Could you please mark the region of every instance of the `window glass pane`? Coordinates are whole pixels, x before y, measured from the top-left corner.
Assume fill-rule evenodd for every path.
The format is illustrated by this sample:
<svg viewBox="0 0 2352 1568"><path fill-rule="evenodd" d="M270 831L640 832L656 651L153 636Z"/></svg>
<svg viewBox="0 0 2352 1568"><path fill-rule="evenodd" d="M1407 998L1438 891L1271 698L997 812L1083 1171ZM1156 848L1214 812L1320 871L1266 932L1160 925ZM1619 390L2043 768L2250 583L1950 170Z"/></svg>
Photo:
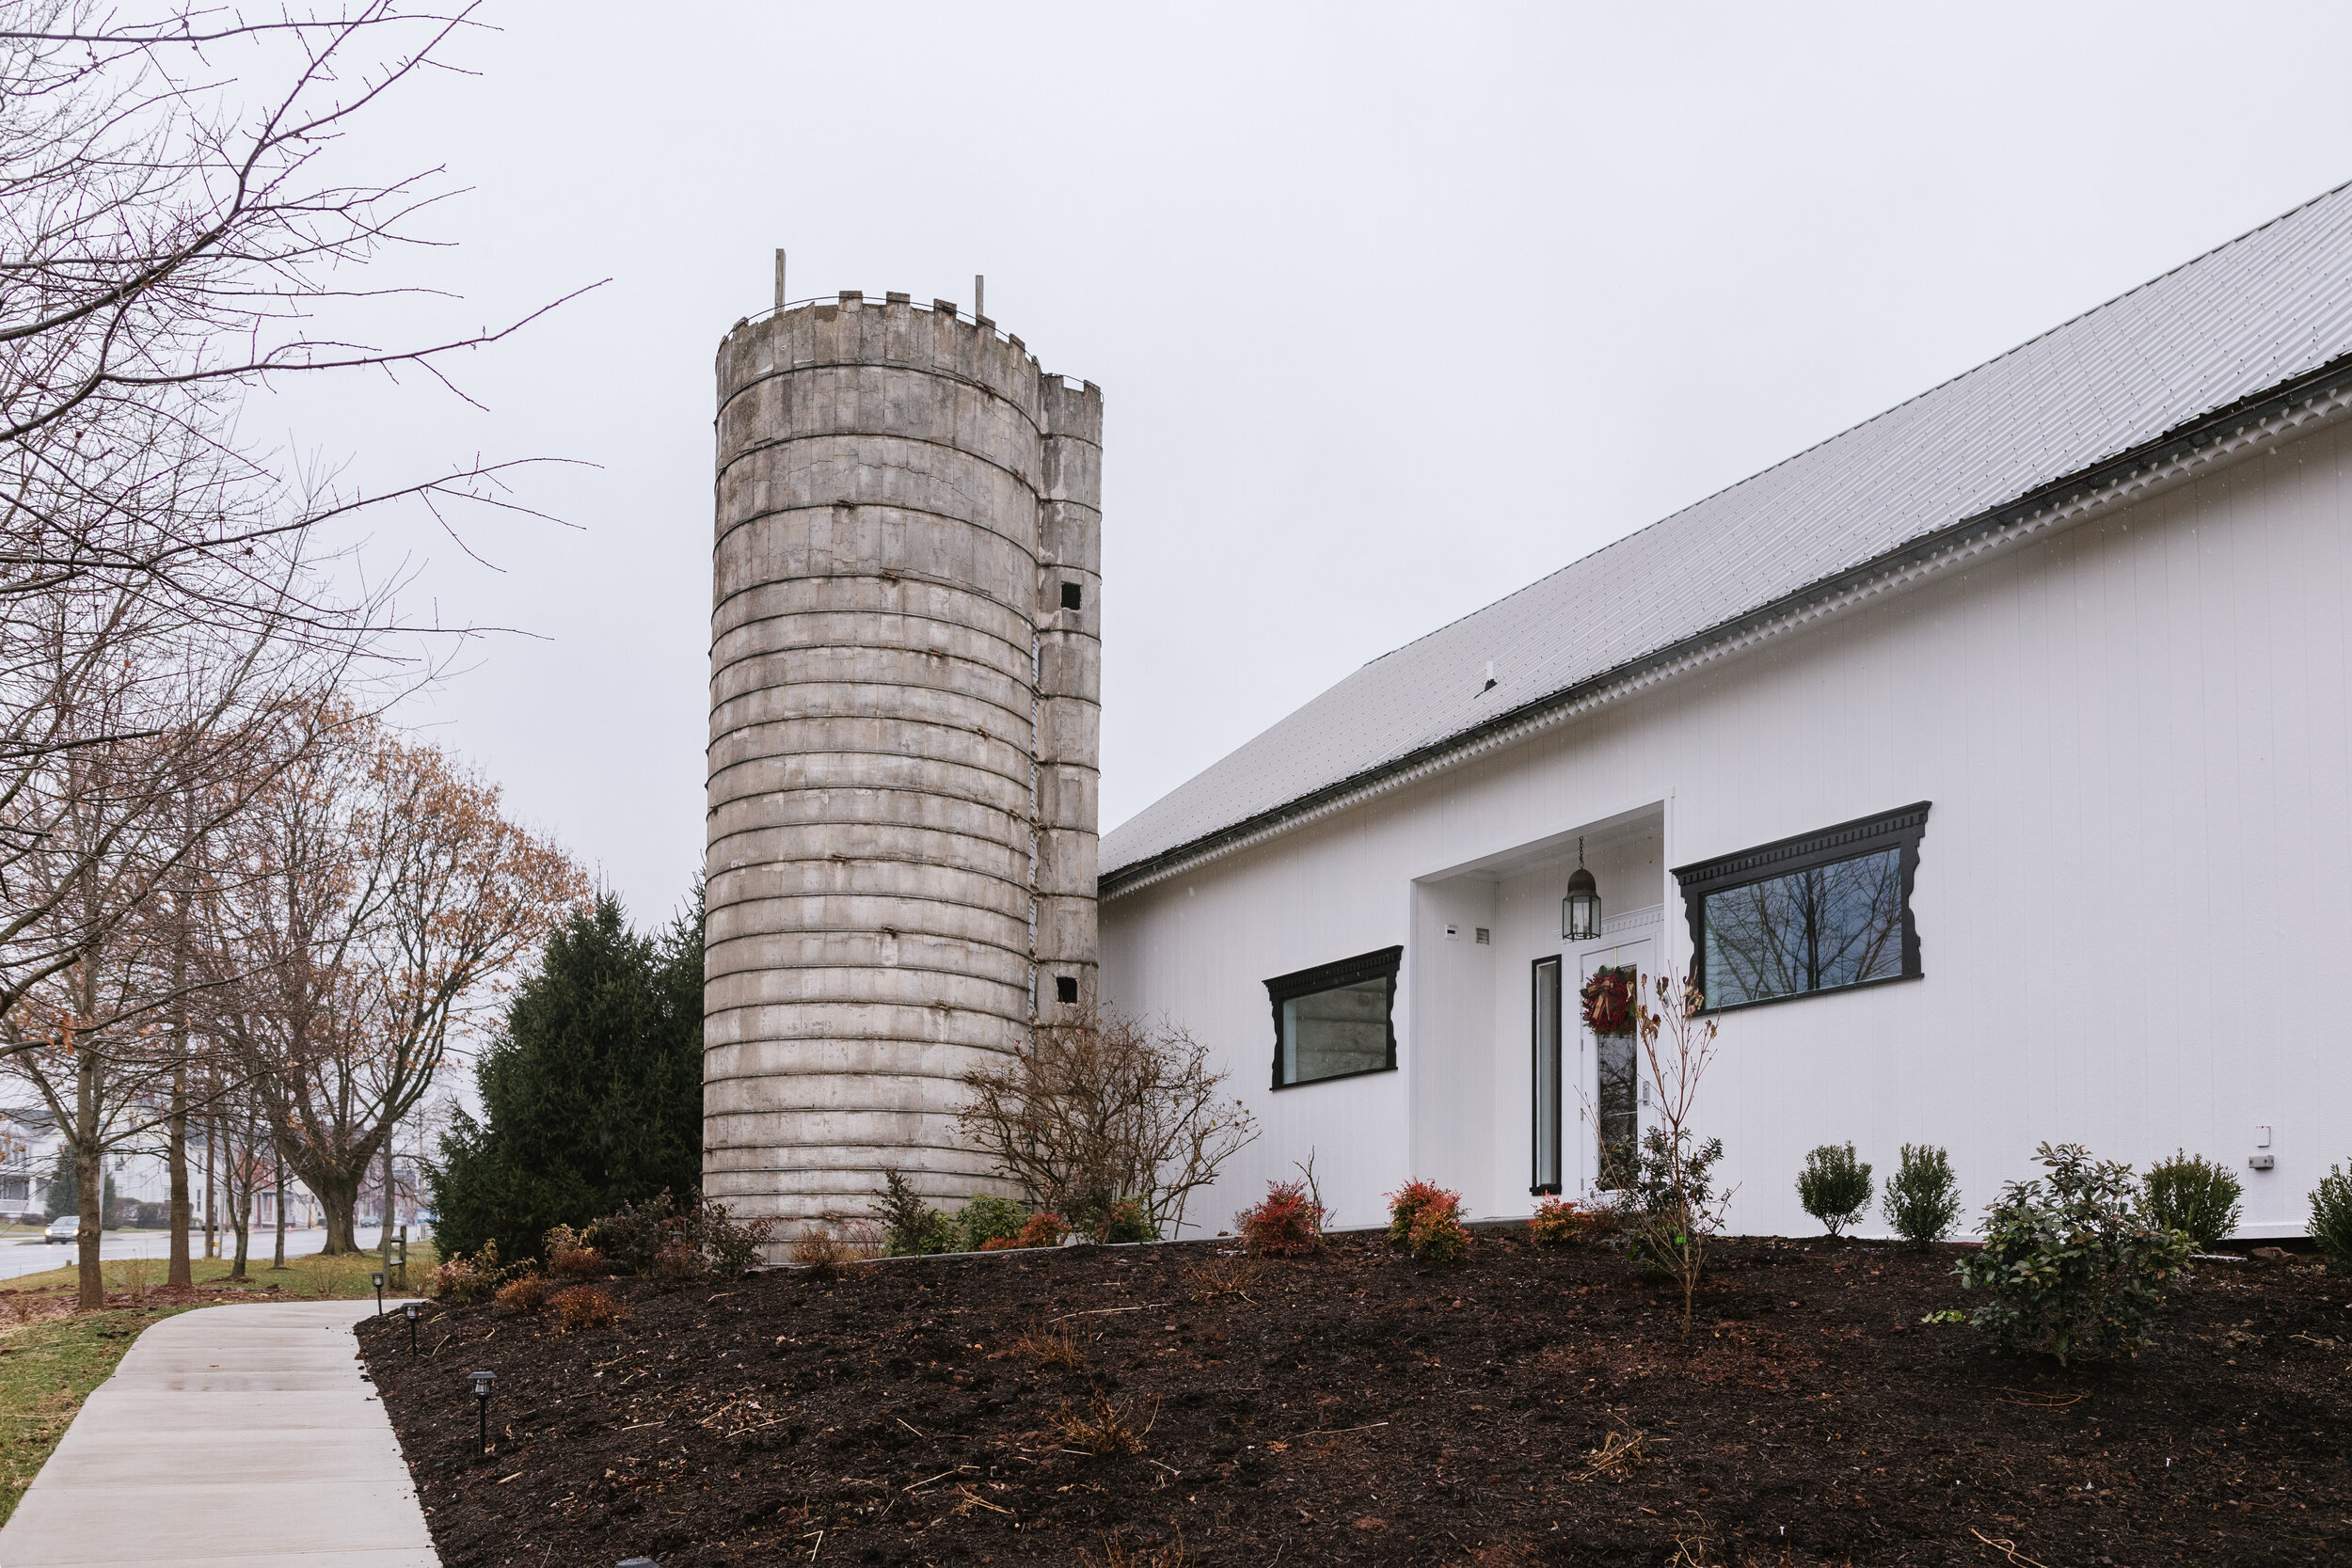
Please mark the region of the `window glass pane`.
<svg viewBox="0 0 2352 1568"><path fill-rule="evenodd" d="M1534 1155L1532 1185L1542 1192L1558 1193L1562 1185L1561 1133L1562 1096L1561 964L1558 959L1545 959L1535 966L1534 1034Z"/></svg>
<svg viewBox="0 0 2352 1568"><path fill-rule="evenodd" d="M1389 1012L1389 981L1381 976L1344 986L1289 999L1282 1003L1282 1052L1284 1083L1297 1083L1388 1067Z"/></svg>
<svg viewBox="0 0 2352 1568"><path fill-rule="evenodd" d="M1706 895L1704 908L1706 1002L1717 1007L1900 975L1902 959L1901 850L1891 848Z"/></svg>

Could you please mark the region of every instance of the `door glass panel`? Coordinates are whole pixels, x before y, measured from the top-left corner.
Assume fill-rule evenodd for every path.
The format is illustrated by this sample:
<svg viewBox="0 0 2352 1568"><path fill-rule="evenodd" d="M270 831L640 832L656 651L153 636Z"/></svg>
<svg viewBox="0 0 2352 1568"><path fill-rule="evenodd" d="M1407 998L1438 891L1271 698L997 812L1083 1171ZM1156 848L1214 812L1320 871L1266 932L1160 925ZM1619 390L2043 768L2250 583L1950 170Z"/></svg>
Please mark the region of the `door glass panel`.
<svg viewBox="0 0 2352 1568"><path fill-rule="evenodd" d="M1534 1148L1533 1192L1558 1195L1562 1189L1562 1092L1561 961L1557 958L1542 959L1534 965Z"/></svg>
<svg viewBox="0 0 2352 1568"><path fill-rule="evenodd" d="M1635 1095L1635 1040L1629 1036L1602 1037L1596 1041L1598 1133L1598 1187L1615 1189L1629 1185L1637 1134Z"/></svg>

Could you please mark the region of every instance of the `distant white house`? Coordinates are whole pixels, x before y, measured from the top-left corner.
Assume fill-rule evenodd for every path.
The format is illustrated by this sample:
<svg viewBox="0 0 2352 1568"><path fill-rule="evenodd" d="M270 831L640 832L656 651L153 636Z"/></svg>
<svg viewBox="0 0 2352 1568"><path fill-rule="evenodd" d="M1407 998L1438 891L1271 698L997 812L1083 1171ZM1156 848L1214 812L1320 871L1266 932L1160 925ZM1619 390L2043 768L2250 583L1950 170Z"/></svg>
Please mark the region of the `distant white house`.
<svg viewBox="0 0 2352 1568"><path fill-rule="evenodd" d="M1367 1223L1408 1176L1459 1187L1477 1216L1525 1215L1540 1190L1589 1188L1603 1128L1620 1135L1645 1117L1617 1044L1580 1027L1579 986L1600 964L1697 972L1723 1031L1699 1119L1724 1142L1737 1230L1806 1232L1792 1183L1808 1148L1850 1139L1883 1177L1906 1142L1948 1148L1973 1214L2050 1139L2141 1164L2185 1147L2237 1168L2249 1236L2299 1234L2315 1180L2352 1153L2352 1068L2339 994L2352 947L2352 190L2340 189L1995 359L1368 665L1106 836L1102 858L1103 994L1128 1011L1174 1019L1215 1046L1265 1132L1201 1206L1215 1226L1310 1154L1340 1223ZM1602 906L1597 936L1564 937L1563 897L1581 854ZM1660 419L1703 419L1702 394Z"/></svg>

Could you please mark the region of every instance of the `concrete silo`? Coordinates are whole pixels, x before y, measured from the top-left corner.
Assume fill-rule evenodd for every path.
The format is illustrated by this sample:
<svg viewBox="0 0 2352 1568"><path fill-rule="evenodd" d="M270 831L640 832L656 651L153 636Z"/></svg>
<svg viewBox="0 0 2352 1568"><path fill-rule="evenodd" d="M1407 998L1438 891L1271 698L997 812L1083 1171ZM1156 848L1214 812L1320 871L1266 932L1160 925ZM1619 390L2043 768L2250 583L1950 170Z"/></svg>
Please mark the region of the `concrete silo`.
<svg viewBox="0 0 2352 1568"><path fill-rule="evenodd" d="M1095 996L1101 393L1043 372L1021 342L949 304L845 294L738 325L718 354L717 483L707 789L705 1186L744 1213L800 1220L865 1212L892 1167L943 1204L989 1186L985 1164L953 1136L961 1074L1018 1048L1037 1022L1066 1018Z"/></svg>

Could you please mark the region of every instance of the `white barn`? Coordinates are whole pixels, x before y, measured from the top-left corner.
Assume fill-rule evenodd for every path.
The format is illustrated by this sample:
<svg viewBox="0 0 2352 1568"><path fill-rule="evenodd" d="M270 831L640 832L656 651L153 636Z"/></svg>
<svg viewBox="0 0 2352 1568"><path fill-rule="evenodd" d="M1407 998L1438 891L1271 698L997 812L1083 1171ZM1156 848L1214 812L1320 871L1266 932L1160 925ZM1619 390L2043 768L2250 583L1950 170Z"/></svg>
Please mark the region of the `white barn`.
<svg viewBox="0 0 2352 1568"><path fill-rule="evenodd" d="M1128 1012L1170 1019L1214 1045L1264 1132L1192 1212L1213 1230L1310 1153L1338 1224L1369 1224L1408 1176L1460 1188L1474 1217L1527 1215L1540 1188L1586 1189L1597 1172L1596 1114L1645 1115L1599 1076L1575 993L1597 963L1701 972L1723 1029L1697 1119L1725 1142L1736 1232L1809 1233L1792 1184L1808 1148L1851 1140L1883 1178L1905 1142L1948 1148L1972 1217L2047 1139L2141 1164L2185 1147L2240 1170L2248 1236L2300 1235L2316 1179L2352 1153L2352 1053L2337 991L2352 967L2352 202L2345 186L1885 413L1369 664L1104 837L1101 870L1102 993ZM1597 938L1565 939L1563 897L1581 845L1602 905Z"/></svg>

